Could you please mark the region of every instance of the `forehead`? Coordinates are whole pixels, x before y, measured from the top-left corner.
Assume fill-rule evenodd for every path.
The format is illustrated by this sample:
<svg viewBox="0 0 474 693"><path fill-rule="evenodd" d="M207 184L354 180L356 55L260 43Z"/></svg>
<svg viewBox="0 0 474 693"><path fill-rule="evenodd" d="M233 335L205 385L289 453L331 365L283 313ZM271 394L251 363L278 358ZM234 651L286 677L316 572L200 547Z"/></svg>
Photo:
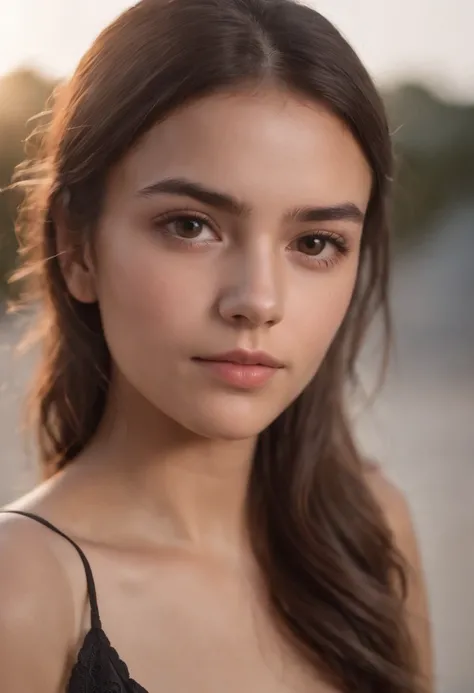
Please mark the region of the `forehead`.
<svg viewBox="0 0 474 693"><path fill-rule="evenodd" d="M291 205L308 202L337 203L348 200L364 208L367 204L371 185L371 171L362 151L347 127L322 105L276 89L220 94L207 97L185 106L154 126L118 166L113 176L115 184L125 194L134 192L162 178L171 177L188 178L235 195L251 204L268 202Z"/></svg>

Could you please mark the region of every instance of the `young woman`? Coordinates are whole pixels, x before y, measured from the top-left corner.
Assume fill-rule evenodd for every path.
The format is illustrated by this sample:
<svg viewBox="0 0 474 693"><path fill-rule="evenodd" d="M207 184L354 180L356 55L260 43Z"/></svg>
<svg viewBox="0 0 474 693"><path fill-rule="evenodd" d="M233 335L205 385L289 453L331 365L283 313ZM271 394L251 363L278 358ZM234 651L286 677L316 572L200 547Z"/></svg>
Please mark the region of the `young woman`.
<svg viewBox="0 0 474 693"><path fill-rule="evenodd" d="M33 398L45 483L1 513L0 531L0 690L10 693L184 693L399 693L430 689L429 639L424 593L416 544L403 496L362 460L348 422L343 394L369 319L377 307L386 311L388 263L387 201L392 173L390 139L383 107L369 76L342 36L313 9L285 0L145 0L123 14L101 34L59 94L39 161L32 167L31 188L23 218L29 238L27 266L40 296L43 358Z"/></svg>

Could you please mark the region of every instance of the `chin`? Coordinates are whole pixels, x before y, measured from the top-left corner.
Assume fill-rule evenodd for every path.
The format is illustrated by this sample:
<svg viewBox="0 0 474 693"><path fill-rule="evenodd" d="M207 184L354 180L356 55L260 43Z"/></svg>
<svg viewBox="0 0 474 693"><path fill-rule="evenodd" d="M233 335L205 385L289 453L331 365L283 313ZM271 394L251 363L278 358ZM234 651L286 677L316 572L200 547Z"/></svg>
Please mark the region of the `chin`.
<svg viewBox="0 0 474 693"><path fill-rule="evenodd" d="M270 406L264 406L262 402L249 401L244 398L239 401L222 403L220 404L201 401L197 406L190 409L188 404L185 410L181 410L180 417L173 417L182 427L203 438L232 441L243 440L256 437L274 421L281 412Z"/></svg>

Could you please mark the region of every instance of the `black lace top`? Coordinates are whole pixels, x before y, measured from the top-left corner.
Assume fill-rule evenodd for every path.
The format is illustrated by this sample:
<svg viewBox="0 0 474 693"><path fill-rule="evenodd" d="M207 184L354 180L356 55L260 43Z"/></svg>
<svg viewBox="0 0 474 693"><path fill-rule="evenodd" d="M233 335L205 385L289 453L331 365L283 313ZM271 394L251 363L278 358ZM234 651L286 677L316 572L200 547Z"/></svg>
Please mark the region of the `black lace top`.
<svg viewBox="0 0 474 693"><path fill-rule="evenodd" d="M27 517L38 522L63 537L75 548L81 559L86 575L88 594L91 610L91 627L86 635L71 673L66 693L148 693L145 689L130 677L127 666L120 658L117 652L111 645L101 625L97 601L95 585L90 565L81 548L70 538L46 520L31 513L16 511L0 511L13 513Z"/></svg>

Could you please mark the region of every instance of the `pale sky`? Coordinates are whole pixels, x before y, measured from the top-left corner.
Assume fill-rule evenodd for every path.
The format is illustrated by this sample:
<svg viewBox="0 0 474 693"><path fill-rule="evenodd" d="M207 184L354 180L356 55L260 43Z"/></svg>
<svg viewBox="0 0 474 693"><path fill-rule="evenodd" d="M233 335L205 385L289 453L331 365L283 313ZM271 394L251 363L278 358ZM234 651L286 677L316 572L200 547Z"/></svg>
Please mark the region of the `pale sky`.
<svg viewBox="0 0 474 693"><path fill-rule="evenodd" d="M312 5L336 24L349 40L379 84L386 84L400 78L420 78L454 98L474 100L474 0L307 0ZM33 65L54 76L65 76L72 72L79 59L101 29L122 11L134 3L126 0L0 0L0 75L19 65Z"/></svg>

